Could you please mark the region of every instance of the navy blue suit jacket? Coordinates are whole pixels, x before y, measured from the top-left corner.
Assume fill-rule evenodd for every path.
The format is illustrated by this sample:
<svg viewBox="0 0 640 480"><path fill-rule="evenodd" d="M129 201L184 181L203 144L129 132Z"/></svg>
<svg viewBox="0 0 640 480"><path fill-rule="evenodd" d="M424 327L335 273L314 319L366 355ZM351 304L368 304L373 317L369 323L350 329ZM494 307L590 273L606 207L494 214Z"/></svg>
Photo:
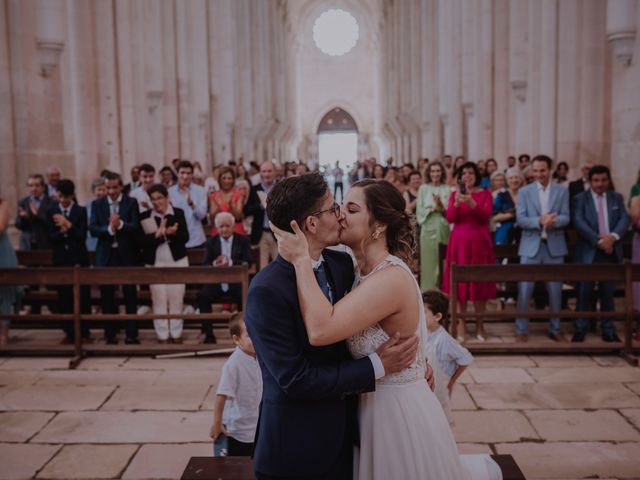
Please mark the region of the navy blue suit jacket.
<svg viewBox="0 0 640 480"><path fill-rule="evenodd" d="M327 473L336 462L343 447L351 448L357 436L357 393L375 390L375 375L371 362L367 357L353 361L344 342L322 347L310 346L299 306L294 266L279 257L256 275L249 288L245 324L255 347L263 378L263 393L254 450L254 471L265 475L296 478ZM347 293L353 282L353 262L346 253L324 250L323 255L328 269L328 277L338 300Z"/></svg>
<svg viewBox="0 0 640 480"><path fill-rule="evenodd" d="M138 204L136 200L123 194L119 207L119 214L123 223L122 229L116 231L115 238L118 244L118 250L125 265L135 265L139 255L137 241L140 225ZM92 235L98 239L96 250L96 266L107 266L114 239L108 232L109 219L111 214L107 196L93 202L91 210L91 217L89 229Z"/></svg>
<svg viewBox="0 0 640 480"><path fill-rule="evenodd" d="M598 249L599 231L597 209L591 191L589 190L576 195L573 200L574 226L578 233L573 259L574 263L591 264ZM613 191L607 191L606 196L609 232L618 234L621 239L629 228L630 218L627 212L622 195ZM621 241L615 241L613 255L620 264L623 260L623 250Z"/></svg>
<svg viewBox="0 0 640 480"><path fill-rule="evenodd" d="M76 265L85 266L89 265L88 255L86 247L87 225L87 213L85 208L75 203L72 205L68 218L72 225L69 231L65 234L56 226L52 216L63 213L59 203L56 203L47 210L47 222L50 240L52 247L53 265L71 266Z"/></svg>

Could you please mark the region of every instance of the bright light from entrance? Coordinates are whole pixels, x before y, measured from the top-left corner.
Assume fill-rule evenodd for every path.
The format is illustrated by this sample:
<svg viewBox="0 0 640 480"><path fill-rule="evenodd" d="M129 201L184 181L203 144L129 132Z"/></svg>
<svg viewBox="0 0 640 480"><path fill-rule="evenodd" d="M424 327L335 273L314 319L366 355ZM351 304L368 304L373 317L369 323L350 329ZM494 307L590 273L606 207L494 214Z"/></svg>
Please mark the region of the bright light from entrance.
<svg viewBox="0 0 640 480"><path fill-rule="evenodd" d="M328 171L332 171L335 166L336 161L340 161L340 167L344 170L345 174L350 171L357 159L357 154L358 134L355 132L347 133L321 133L319 136L319 162L321 167L326 166Z"/></svg>
<svg viewBox="0 0 640 480"><path fill-rule="evenodd" d="M332 56L339 56L348 53L357 43L359 36L359 27L355 18L349 13L340 9L332 9L324 12L316 19L313 28L313 38L316 45L323 53Z"/></svg>

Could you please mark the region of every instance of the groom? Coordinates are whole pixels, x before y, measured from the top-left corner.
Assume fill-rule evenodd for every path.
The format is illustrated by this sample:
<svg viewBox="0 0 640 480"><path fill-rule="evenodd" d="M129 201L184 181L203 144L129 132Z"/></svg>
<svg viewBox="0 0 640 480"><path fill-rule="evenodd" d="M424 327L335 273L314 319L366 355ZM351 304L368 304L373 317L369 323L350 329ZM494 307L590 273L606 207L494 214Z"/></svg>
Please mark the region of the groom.
<svg viewBox="0 0 640 480"><path fill-rule="evenodd" d="M279 256L253 278L248 294L245 322L256 351L263 378L263 395L255 441L254 470L258 480L281 478L312 479L351 479L353 467L352 448L358 441L357 410L357 394L375 390L375 380L408 367L415 358L418 344L416 335L399 343L397 335L370 356L355 360L349 354L344 342L322 347L312 347L308 339L298 300L294 267ZM266 213L271 222L279 228L290 231L290 220L296 220L306 235L317 279L325 295L335 304L350 290L354 280L353 261L348 254L325 249L339 243L340 225L340 211L321 174L307 174L286 179L273 187L268 196Z"/></svg>

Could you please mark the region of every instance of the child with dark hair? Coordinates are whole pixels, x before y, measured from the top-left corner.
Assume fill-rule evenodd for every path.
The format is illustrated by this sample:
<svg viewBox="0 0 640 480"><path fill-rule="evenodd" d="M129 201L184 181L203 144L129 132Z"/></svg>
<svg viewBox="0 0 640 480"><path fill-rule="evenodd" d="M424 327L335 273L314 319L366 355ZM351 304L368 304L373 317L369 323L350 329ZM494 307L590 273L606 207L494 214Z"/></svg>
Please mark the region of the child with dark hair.
<svg viewBox="0 0 640 480"><path fill-rule="evenodd" d="M223 367L215 402L214 421L209 434L215 443L214 454L218 453L215 447L227 442L227 456L251 456L253 452L254 442L258 418L259 405L262 395L262 378L253 344L242 319L236 318L230 322L229 329L231 336L236 348Z"/></svg>
<svg viewBox="0 0 640 480"><path fill-rule="evenodd" d="M425 313L429 334L427 338L427 357L434 371L436 388L435 393L442 406L449 423L453 426L450 410L449 403L453 387L456 381L468 366L473 362L473 358L469 351L458 343L439 323L449 317L449 300L447 296L438 290L429 290L424 293Z"/></svg>

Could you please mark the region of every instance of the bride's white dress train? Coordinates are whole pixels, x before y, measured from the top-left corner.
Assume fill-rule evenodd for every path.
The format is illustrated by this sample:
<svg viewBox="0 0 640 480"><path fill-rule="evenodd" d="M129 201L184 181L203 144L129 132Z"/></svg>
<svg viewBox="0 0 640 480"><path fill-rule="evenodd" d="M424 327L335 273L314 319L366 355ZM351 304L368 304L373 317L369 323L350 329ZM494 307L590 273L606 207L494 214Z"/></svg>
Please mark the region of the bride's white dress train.
<svg viewBox="0 0 640 480"><path fill-rule="evenodd" d="M426 323L420 288L416 282L416 293L420 306L418 333L422 345L415 361L410 367L398 373L386 376L376 382L376 391L360 395L359 415L360 435L360 447L354 454L354 480L387 480L392 479L415 480L460 480L501 479L500 470L490 458L481 459L476 456L460 456L446 417L436 396L429 388L425 380ZM376 324L347 340L348 347L355 359L369 355L390 338L380 325ZM390 265L400 266L413 276L407 265L397 257L390 255L368 275L370 275ZM356 279L356 285L366 280L366 276Z"/></svg>

